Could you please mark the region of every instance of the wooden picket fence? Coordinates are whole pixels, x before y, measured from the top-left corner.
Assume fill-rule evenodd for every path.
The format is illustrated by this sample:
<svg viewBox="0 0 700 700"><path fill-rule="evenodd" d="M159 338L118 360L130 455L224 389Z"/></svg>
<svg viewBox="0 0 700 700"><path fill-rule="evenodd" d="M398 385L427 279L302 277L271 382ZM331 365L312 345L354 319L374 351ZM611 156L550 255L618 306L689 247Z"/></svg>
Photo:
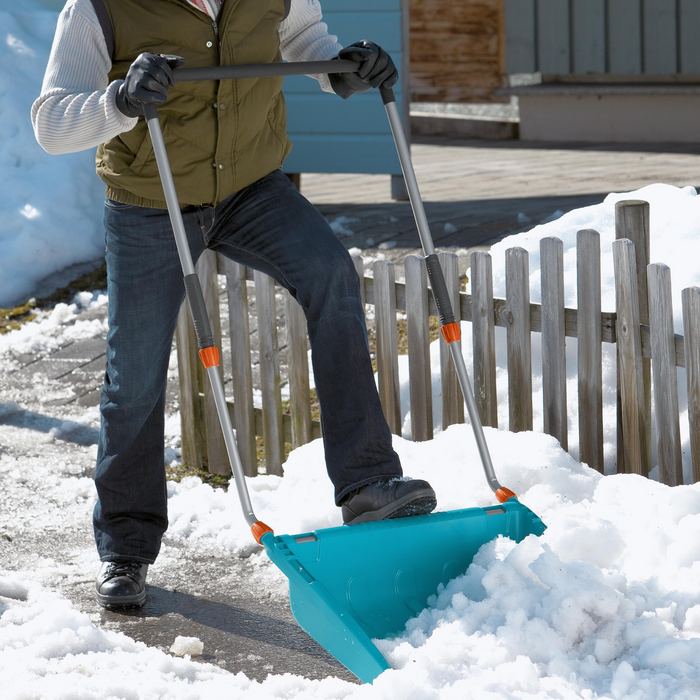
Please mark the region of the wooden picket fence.
<svg viewBox="0 0 700 700"><path fill-rule="evenodd" d="M554 237L541 240L541 304L530 303L528 252L518 247L506 250L506 299L493 298L491 254L480 252L471 253L472 295L460 292L457 255L439 254L457 317L473 324L474 389L483 425L498 427L495 326L506 328L509 411L508 430L519 431L533 429L531 333L542 334L544 430L568 449L565 336L578 339L579 460L603 472L602 343L616 343L618 363L618 442L617 471L647 475L651 467L651 378L653 372L657 451L660 481L672 485L682 484L680 422L676 366L686 369L693 482L700 481L700 287L683 289L684 336L674 334L669 267L649 263L649 203L629 200L616 205L617 240L613 243L617 304L617 313L601 311L601 258L599 233L587 229L577 232L577 309L564 308L563 243ZM296 448L320 436L320 423L311 419L307 336L304 315L296 301L268 277L207 251L197 264L215 334L221 338L217 272L226 277L233 400L228 404L246 474L259 474L256 436L263 436L266 473L281 475L286 443ZM372 263L373 277L364 277L362 258L354 257L365 304L373 306L379 391L384 413L392 432L400 435L397 311L405 314L408 351L412 440L433 438L430 351L430 317L438 316L422 256L412 255L405 260L405 283L396 283L393 263L383 259ZM183 304L176 333L179 364L183 462L220 474L230 473L214 404L197 356L196 340L187 307ZM464 404L447 346L441 338L442 428L464 421ZM249 285L254 286L262 407L254 407L251 362L251 323L248 299ZM287 376L281 376L278 330L286 335ZM289 411L284 413L281 391L284 380L289 383ZM275 293L284 295L283 314L278 313Z"/></svg>

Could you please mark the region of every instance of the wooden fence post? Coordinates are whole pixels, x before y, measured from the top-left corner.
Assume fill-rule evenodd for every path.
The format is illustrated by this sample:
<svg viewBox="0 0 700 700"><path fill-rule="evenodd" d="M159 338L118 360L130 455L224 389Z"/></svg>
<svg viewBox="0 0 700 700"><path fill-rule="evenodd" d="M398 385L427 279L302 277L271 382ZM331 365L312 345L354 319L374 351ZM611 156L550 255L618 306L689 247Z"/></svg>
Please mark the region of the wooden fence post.
<svg viewBox="0 0 700 700"><path fill-rule="evenodd" d="M495 331L493 293L492 259L489 253L479 251L471 254L472 321L474 378L474 387L476 400L483 425L498 428L498 416L495 347Z"/></svg>
<svg viewBox="0 0 700 700"><path fill-rule="evenodd" d="M398 367L398 345L396 315L395 271L393 263L387 260L378 260L373 263L373 287L375 310L377 345L376 353L380 398L385 417L392 433L401 435L401 418Z"/></svg>
<svg viewBox="0 0 700 700"><path fill-rule="evenodd" d="M529 283L529 257L526 250L519 247L506 250L506 303L505 316L507 324L507 357L509 396L509 430L513 432L533 430L532 385L530 300Z"/></svg>
<svg viewBox="0 0 700 700"><path fill-rule="evenodd" d="M250 477L258 474L253 393L248 306L248 297L245 267L222 256L223 268L226 278L232 365L232 377L234 400L233 425L236 431L237 443L245 474Z"/></svg>
<svg viewBox="0 0 700 700"><path fill-rule="evenodd" d="M433 439L432 393L429 330L429 313L427 271L424 259L421 255L408 255L405 260L405 281L409 370L411 437L412 441L421 441Z"/></svg>
<svg viewBox="0 0 700 700"><path fill-rule="evenodd" d="M683 290L682 294L683 306L684 335L685 362L687 381L688 407L688 413L690 428L690 440L693 484L700 481L700 287L691 287Z"/></svg>
<svg viewBox="0 0 700 700"><path fill-rule="evenodd" d="M540 241L542 313L542 366L544 417L544 431L558 440L564 450L568 450L566 373L565 316L563 261L563 243L559 238L547 237Z"/></svg>
<svg viewBox="0 0 700 700"><path fill-rule="evenodd" d="M258 334L260 346L260 368L263 409L263 433L267 472L269 474L282 475L282 464L284 460L284 438L280 384L280 373L274 279L256 270L254 276L258 322Z"/></svg>
<svg viewBox="0 0 700 700"><path fill-rule="evenodd" d="M650 264L648 268L648 293L655 414L656 424L657 456L659 467L659 481L670 486L675 486L683 483L676 362L673 320L671 275L669 267L662 264Z"/></svg>
<svg viewBox="0 0 700 700"><path fill-rule="evenodd" d="M449 425L465 422L464 401L449 347L441 335L440 340L441 372L442 411L441 427L444 431ZM454 253L440 252L438 256L443 272L453 310L457 323L461 318L458 258Z"/></svg>
<svg viewBox="0 0 700 700"><path fill-rule="evenodd" d="M308 358L306 318L303 309L291 295L285 291L285 311L287 327L287 343L289 374L290 404L290 412L292 423L292 447L296 448L311 441L311 411Z"/></svg>
<svg viewBox="0 0 700 700"><path fill-rule="evenodd" d="M203 406L206 437L208 471L213 474L226 475L230 474L230 464L210 383L202 366L202 384L204 388L204 402ZM210 250L205 250L200 257L196 267L200 279L207 311L217 346L221 348L221 334L220 311L217 276L217 254ZM219 371L223 381L223 368L220 364Z"/></svg>
<svg viewBox="0 0 700 700"><path fill-rule="evenodd" d="M626 238L613 242L617 308L617 320L616 324L623 438L622 453L627 472L647 476L650 466L645 447L647 438L645 416L644 389L642 365L641 333L639 320L638 287L634 243Z"/></svg>
<svg viewBox="0 0 700 700"><path fill-rule="evenodd" d="M602 339L601 316L601 273L600 236L595 230L579 230L577 235L577 303L578 367L579 454L579 460L604 474L604 453L602 397Z"/></svg>
<svg viewBox="0 0 700 700"><path fill-rule="evenodd" d="M616 240L628 239L635 244L638 293L639 323L649 326L649 314L647 284L647 268L650 262L650 216L649 203L642 200L626 200L615 203ZM649 358L641 358L643 378L643 392L642 401L644 406L643 419L645 424L644 463L651 464L651 364ZM617 472L621 473L630 471L624 463L624 455L621 451L625 439L620 435L623 424L621 413L621 390L618 382L618 457ZM620 372L618 352L618 377Z"/></svg>

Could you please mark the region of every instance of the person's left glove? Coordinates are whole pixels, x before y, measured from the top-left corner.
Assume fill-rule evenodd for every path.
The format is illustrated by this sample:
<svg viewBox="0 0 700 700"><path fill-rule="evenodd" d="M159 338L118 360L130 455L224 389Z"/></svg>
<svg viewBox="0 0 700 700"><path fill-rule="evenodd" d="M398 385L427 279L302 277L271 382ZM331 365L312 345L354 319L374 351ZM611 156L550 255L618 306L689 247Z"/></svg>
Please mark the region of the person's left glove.
<svg viewBox="0 0 700 700"><path fill-rule="evenodd" d="M115 98L117 109L128 117L140 117L143 113L143 105L151 103L164 103L167 99L169 90L175 83L172 70L184 64L186 59L178 56L148 53L141 53L130 67L124 81L118 90Z"/></svg>
<svg viewBox="0 0 700 700"><path fill-rule="evenodd" d="M398 80L398 72L389 54L379 46L371 41L364 40L350 45L341 50L333 60L340 59L352 60L361 64L358 73L345 73L329 74L331 86L336 93L345 99L356 93L363 92L371 88L382 87L389 88L394 86Z"/></svg>

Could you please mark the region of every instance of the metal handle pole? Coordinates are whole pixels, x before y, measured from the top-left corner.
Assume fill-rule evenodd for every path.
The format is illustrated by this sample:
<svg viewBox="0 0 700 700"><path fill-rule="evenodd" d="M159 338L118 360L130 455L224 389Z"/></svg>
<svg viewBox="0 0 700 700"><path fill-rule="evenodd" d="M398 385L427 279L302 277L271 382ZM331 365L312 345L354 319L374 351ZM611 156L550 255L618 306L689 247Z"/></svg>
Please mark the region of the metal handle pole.
<svg viewBox="0 0 700 700"><path fill-rule="evenodd" d="M198 339L199 353L209 378L234 480L244 516L258 542L265 532L270 531L269 527L258 521L254 513L234 435L219 369L219 354L211 331L200 283L193 264L160 123L156 106L150 104L144 108L147 123L174 233L184 275L188 300Z"/></svg>
<svg viewBox="0 0 700 700"><path fill-rule="evenodd" d="M403 129L392 89L380 88L403 173L426 261L429 277L440 315L441 330L449 346L461 389L464 397L487 481L501 502L515 495L512 491L501 486L496 477L471 383L461 349L459 326L453 313L442 271L438 261L414 170L411 161L410 152Z"/></svg>
<svg viewBox="0 0 700 700"><path fill-rule="evenodd" d="M194 68L179 68L172 71L176 83L191 81L257 78L274 77L283 77L297 75L307 75L349 73L359 72L360 63L354 61L342 59L337 60L281 63L213 66Z"/></svg>

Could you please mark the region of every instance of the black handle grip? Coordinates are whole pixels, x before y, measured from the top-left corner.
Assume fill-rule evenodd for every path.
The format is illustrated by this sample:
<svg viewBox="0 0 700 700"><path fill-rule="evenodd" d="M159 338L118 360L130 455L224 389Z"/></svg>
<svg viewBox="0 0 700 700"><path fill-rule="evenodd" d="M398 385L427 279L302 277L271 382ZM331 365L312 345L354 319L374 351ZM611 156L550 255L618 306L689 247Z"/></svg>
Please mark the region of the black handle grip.
<svg viewBox="0 0 700 700"><path fill-rule="evenodd" d="M386 105L392 102L397 102L394 93L393 88L386 88L380 86L379 90L382 98L383 104Z"/></svg>
<svg viewBox="0 0 700 700"><path fill-rule="evenodd" d="M437 254L432 254L425 258L428 276L438 310L441 326L456 322L445 280Z"/></svg>
<svg viewBox="0 0 700 700"><path fill-rule="evenodd" d="M211 328L200 282L197 274L192 274L184 276L184 282L197 337L199 350L206 348L216 346Z"/></svg>
<svg viewBox="0 0 700 700"><path fill-rule="evenodd" d="M354 61L337 59L339 60L281 63L215 66L195 68L180 68L173 71L175 83L191 81L256 78L273 77L282 77L296 75L308 75L338 73L354 73L359 71L360 64Z"/></svg>
<svg viewBox="0 0 700 700"><path fill-rule="evenodd" d="M146 120L149 121L153 119L158 119L158 111L156 103L143 103L143 110Z"/></svg>

